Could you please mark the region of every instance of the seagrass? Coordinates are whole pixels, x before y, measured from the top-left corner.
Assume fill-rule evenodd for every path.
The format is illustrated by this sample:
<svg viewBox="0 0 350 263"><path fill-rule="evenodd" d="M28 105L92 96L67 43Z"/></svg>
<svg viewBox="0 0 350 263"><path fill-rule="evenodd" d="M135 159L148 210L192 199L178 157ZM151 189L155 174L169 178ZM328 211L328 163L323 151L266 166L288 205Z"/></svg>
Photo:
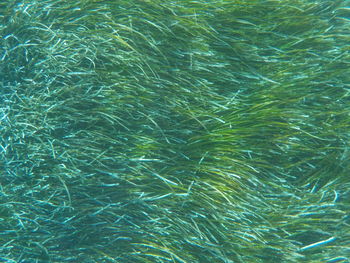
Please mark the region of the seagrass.
<svg viewBox="0 0 350 263"><path fill-rule="evenodd" d="M159 263L166 262L182 263L349 262L350 224L349 133L350 126L349 17L349 1L283 0L162 1L154 0L111 1L5 0L0 6L0 261L24 263L101 262Z"/></svg>

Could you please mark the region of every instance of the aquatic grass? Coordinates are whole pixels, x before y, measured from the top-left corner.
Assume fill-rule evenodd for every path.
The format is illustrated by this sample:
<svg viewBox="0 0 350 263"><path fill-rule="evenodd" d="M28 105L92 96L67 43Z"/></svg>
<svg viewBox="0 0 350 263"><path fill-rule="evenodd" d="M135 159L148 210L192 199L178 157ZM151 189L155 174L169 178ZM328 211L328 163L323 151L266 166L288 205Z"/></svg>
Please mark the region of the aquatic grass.
<svg viewBox="0 0 350 263"><path fill-rule="evenodd" d="M1 168L1 254L11 261L64 262L310 262L346 260L348 250L349 170L348 133L349 125L347 52L348 26L346 3L339 1L254 1L178 1L165 3L160 1L80 1L72 3L48 0L17 3L13 0L1 5L0 50L1 88Z"/></svg>

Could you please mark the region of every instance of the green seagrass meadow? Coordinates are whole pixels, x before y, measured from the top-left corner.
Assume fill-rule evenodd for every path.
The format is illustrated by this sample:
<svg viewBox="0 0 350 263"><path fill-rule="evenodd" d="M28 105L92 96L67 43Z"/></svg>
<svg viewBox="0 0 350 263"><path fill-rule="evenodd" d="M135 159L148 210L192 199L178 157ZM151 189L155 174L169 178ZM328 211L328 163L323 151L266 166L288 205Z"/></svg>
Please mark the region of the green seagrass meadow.
<svg viewBox="0 0 350 263"><path fill-rule="evenodd" d="M0 2L0 262L9 263L326 263L350 263L350 0L166 0L5 0Z"/></svg>

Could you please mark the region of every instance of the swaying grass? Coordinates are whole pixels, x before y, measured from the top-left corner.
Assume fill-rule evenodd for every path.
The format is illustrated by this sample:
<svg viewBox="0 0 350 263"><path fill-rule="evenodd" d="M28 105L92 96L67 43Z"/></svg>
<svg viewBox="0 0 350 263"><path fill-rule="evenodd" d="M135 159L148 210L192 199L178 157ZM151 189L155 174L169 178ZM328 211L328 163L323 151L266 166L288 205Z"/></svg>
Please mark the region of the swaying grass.
<svg viewBox="0 0 350 263"><path fill-rule="evenodd" d="M350 262L350 216L349 142L350 136L349 1L272 0L268 1L160 1L156 0L110 1L61 1L57 0L23 1L7 0L0 4L0 192L0 262L70 262L191 263L220 262L227 263Z"/></svg>

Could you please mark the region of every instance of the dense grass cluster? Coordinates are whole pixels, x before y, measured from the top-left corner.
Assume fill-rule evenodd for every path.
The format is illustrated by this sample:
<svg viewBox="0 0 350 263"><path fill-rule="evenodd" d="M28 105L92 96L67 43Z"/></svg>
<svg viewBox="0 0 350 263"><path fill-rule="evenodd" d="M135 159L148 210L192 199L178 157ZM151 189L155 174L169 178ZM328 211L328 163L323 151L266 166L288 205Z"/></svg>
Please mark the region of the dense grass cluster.
<svg viewBox="0 0 350 263"><path fill-rule="evenodd" d="M100 262L137 263L227 263L350 262L350 34L350 2L342 0L217 0L199 1L121 0L117 1L99 0L5 0L0 5L0 262L30 263Z"/></svg>

